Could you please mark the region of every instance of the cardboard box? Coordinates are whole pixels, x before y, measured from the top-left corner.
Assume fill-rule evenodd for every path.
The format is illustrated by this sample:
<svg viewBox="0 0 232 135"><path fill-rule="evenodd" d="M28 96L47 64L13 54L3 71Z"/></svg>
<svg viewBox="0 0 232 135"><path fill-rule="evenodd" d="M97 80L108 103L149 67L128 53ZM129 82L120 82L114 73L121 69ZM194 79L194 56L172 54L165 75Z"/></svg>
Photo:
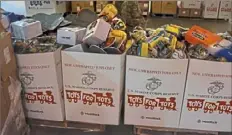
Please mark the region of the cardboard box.
<svg viewBox="0 0 232 135"><path fill-rule="evenodd" d="M178 11L178 16L181 17L189 17L190 15L190 9L184 8L179 8Z"/></svg>
<svg viewBox="0 0 232 135"><path fill-rule="evenodd" d="M41 23L42 22L31 19L26 19L18 21L12 23L11 26L13 33L14 37L17 39L25 39L23 40L31 39L38 36L43 34Z"/></svg>
<svg viewBox="0 0 232 135"><path fill-rule="evenodd" d="M41 0L42 1L27 0L26 2L25 0L26 16L31 16L38 13L52 14L55 13L63 13L67 12L67 3L63 1L44 0L43 1Z"/></svg>
<svg viewBox="0 0 232 135"><path fill-rule="evenodd" d="M96 1L96 12L99 13L101 12L104 7L108 4L108 1Z"/></svg>
<svg viewBox="0 0 232 135"><path fill-rule="evenodd" d="M124 124L134 125L149 126L162 127L177 128L179 123L180 116L185 84L188 63L188 59L156 59L146 58L135 56L127 56L126 65L125 105Z"/></svg>
<svg viewBox="0 0 232 135"><path fill-rule="evenodd" d="M86 33L83 39L83 42L87 44L96 45L100 44L106 41L106 40L108 36L108 34L111 28L111 25L102 19L97 19L97 20L93 22L87 26Z"/></svg>
<svg viewBox="0 0 232 135"><path fill-rule="evenodd" d="M201 15L202 11L201 9L191 9L190 12L190 17L191 17L195 18L194 17L198 18L202 17L202 13Z"/></svg>
<svg viewBox="0 0 232 135"><path fill-rule="evenodd" d="M144 2L140 1L139 4L140 8L142 12L142 15L147 16L149 13L149 1L142 1Z"/></svg>
<svg viewBox="0 0 232 135"><path fill-rule="evenodd" d="M65 27L58 29L57 34L57 43L61 44L74 45L78 45L76 44L81 43L86 32L86 28L76 27L73 28L69 27Z"/></svg>
<svg viewBox="0 0 232 135"><path fill-rule="evenodd" d="M231 132L232 122L231 124L232 103L231 80L232 78L231 63L219 62L208 61L191 59L189 65L186 87L183 105L181 119L180 124L180 128L189 129L203 130L214 131ZM213 67L219 67L217 68L211 68Z"/></svg>
<svg viewBox="0 0 232 135"><path fill-rule="evenodd" d="M162 14L166 14L175 15L177 11L177 1L162 1L162 8L161 12Z"/></svg>
<svg viewBox="0 0 232 135"><path fill-rule="evenodd" d="M0 49L0 61L2 62L1 69L1 79L2 81L6 81L10 75L12 75L13 72L16 71L16 62L14 54L14 51L12 46L11 35L9 32L5 32L3 28L0 23L0 33L2 33L4 34L1 34L0 39L0 44L1 42Z"/></svg>
<svg viewBox="0 0 232 135"><path fill-rule="evenodd" d="M71 49L73 48L68 48L69 51L66 50L62 51L62 59L63 81L65 102L66 120L69 121L76 121L80 122L101 124L114 125L118 125L120 121L120 114L122 99L122 95L124 83L124 69L125 55L111 55L90 53L76 52Z"/></svg>
<svg viewBox="0 0 232 135"><path fill-rule="evenodd" d="M1 109L0 118L0 132L1 132L7 118L9 111L11 103L11 102L8 90L9 82L8 80L8 82L4 82L4 84L1 80L0 83L0 111Z"/></svg>
<svg viewBox="0 0 232 135"><path fill-rule="evenodd" d="M232 18L232 1L230 0L221 0L220 9L219 10L219 14L218 18L221 19L227 19Z"/></svg>
<svg viewBox="0 0 232 135"><path fill-rule="evenodd" d="M47 120L58 121L64 121L64 104L62 94L63 93L62 86L61 58L60 51L62 49L58 49L54 52L41 53L27 54L16 54L18 64L19 72L19 76L22 83L25 88L25 96L24 94L26 111L28 117L31 118Z"/></svg>
<svg viewBox="0 0 232 135"><path fill-rule="evenodd" d="M201 8L202 0L182 0L181 2L182 8L187 8L200 9Z"/></svg>
<svg viewBox="0 0 232 135"><path fill-rule="evenodd" d="M155 14L160 14L161 12L162 6L162 2L160 1L152 1L152 13Z"/></svg>
<svg viewBox="0 0 232 135"><path fill-rule="evenodd" d="M24 134L25 131L28 127L26 123L25 117L22 104L21 98L21 94L19 92L15 99L14 103L13 101L10 107L10 110L5 123L1 131L1 135L20 135Z"/></svg>
<svg viewBox="0 0 232 135"><path fill-rule="evenodd" d="M72 12L78 12L82 9L88 9L94 12L94 2L92 1L72 1Z"/></svg>
<svg viewBox="0 0 232 135"><path fill-rule="evenodd" d="M206 18L216 19L218 16L220 1L218 0L204 0L204 6L205 4L204 10L203 17Z"/></svg>

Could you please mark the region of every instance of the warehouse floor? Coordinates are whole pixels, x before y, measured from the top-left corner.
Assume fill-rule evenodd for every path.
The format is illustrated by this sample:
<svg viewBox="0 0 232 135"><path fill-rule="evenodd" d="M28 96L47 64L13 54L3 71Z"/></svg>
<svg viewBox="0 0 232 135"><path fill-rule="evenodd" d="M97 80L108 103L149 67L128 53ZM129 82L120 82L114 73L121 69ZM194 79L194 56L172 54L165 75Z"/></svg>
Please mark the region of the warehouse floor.
<svg viewBox="0 0 232 135"><path fill-rule="evenodd" d="M180 25L184 27L190 27L195 24L203 27L211 31L216 32L224 32L230 29L231 30L232 25L223 20L207 20L197 19L177 18L148 18L147 27L154 28L156 28L165 24L169 24L170 23ZM132 135L133 133L133 127L131 126L125 126L122 124L119 126L107 126L106 128L106 132L88 133L84 133L77 130L71 129L66 129L50 128L33 126L31 130L31 135ZM172 133L168 132L156 132L156 135L172 135ZM223 133L219 135L231 135L231 133ZM195 134L190 134L193 135Z"/></svg>

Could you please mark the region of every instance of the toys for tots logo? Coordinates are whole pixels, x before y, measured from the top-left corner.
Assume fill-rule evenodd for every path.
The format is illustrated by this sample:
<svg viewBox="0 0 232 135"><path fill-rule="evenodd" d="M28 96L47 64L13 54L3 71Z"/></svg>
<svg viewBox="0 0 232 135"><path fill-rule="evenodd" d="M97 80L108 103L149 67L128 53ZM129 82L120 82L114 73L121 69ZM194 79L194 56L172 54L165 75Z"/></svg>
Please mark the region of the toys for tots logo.
<svg viewBox="0 0 232 135"><path fill-rule="evenodd" d="M146 108L144 109L149 109L154 110L155 108L159 108L161 110L165 110L174 111L178 110L176 108L176 99L175 97L165 98L158 97L156 98L146 98L142 95L127 95L128 100L127 101L129 105L129 106L133 107L134 106L136 107L143 106Z"/></svg>
<svg viewBox="0 0 232 135"><path fill-rule="evenodd" d="M66 90L66 96L67 100L71 103L71 102L78 103L80 101L82 101L82 103L87 105L91 105L95 103L99 106L103 106L102 105L109 107L114 107L113 103L114 103L113 97L112 93L108 92L104 93L97 92L91 93L86 93L79 91L70 90Z"/></svg>

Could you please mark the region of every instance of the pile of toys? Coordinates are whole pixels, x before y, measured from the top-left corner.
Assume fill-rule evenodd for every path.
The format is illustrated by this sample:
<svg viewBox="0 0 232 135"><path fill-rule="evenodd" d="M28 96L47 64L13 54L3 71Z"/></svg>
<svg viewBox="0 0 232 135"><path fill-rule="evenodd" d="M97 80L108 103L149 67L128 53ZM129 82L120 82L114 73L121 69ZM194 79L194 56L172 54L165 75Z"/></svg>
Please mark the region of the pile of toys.
<svg viewBox="0 0 232 135"><path fill-rule="evenodd" d="M133 40L135 41L132 46L127 53L130 55L135 55L143 57L154 58L162 58L171 59L169 58L178 59L184 59L188 57L197 59L206 60L226 62L232 62L232 47L231 36L228 32L224 33L215 34L198 26L194 26L190 29L175 25L169 24L156 29L136 27L130 34Z"/></svg>

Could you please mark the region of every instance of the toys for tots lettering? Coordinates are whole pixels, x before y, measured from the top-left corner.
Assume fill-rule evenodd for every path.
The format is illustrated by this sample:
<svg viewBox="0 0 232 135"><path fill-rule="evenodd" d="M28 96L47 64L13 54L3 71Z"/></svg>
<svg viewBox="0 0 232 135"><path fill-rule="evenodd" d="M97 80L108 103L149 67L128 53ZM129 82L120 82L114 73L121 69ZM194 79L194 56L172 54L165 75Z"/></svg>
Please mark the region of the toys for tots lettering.
<svg viewBox="0 0 232 135"><path fill-rule="evenodd" d="M43 91L38 91L36 92L26 92L24 95L25 99L27 103L34 103L38 101L39 103L44 104L44 103L51 104L57 104L55 103L54 94L53 96L52 91L48 91L42 92Z"/></svg>
<svg viewBox="0 0 232 135"><path fill-rule="evenodd" d="M69 102L78 103L79 101L83 103L84 104L88 105L97 104L99 106L115 107L114 106L114 101L112 95L113 94L109 92L103 93L99 92L89 93L85 93L80 91L70 90L66 90L66 97L68 98L66 98Z"/></svg>
<svg viewBox="0 0 232 135"><path fill-rule="evenodd" d="M198 111L203 110L205 114L206 113L210 113L217 112L220 114L232 114L232 100L228 102L229 101L223 101L209 102L204 99L187 99L187 105L188 111Z"/></svg>
<svg viewBox="0 0 232 135"><path fill-rule="evenodd" d="M127 102L131 107L135 106L136 107L143 106L146 108L144 109L149 109L154 110L152 109L159 108L161 110L165 110L174 111L178 110L176 108L176 98L174 97L166 98L162 97L152 98L146 98L145 96L141 95L127 95L127 99L128 98Z"/></svg>

